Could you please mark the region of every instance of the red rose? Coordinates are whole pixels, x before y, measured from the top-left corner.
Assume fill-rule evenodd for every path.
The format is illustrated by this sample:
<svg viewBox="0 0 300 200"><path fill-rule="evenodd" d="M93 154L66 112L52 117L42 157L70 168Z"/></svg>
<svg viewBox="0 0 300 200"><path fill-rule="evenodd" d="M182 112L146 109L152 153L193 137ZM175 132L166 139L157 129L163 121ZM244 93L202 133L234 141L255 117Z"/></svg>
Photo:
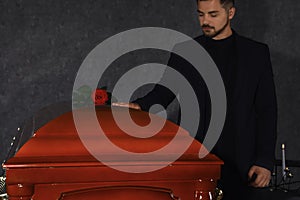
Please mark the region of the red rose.
<svg viewBox="0 0 300 200"><path fill-rule="evenodd" d="M95 105L105 105L107 100L108 100L108 95L106 91L107 90L100 89L96 89L92 94L91 96L93 100Z"/></svg>

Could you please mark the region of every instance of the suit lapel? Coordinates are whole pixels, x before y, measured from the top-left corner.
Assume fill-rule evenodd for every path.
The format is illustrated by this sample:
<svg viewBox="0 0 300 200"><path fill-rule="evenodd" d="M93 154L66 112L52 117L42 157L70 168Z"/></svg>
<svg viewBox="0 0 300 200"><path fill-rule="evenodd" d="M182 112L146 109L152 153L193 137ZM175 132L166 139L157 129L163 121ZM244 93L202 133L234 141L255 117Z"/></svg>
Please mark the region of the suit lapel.
<svg viewBox="0 0 300 200"><path fill-rule="evenodd" d="M246 62L245 53L245 49L243 48L241 43L242 43L240 36L236 34L235 37L235 46L236 44L235 53L235 57L236 55L235 62L236 73L235 76L235 86L233 95L234 95L233 99L233 103L236 104L239 100L243 87L244 89L246 79L245 60Z"/></svg>

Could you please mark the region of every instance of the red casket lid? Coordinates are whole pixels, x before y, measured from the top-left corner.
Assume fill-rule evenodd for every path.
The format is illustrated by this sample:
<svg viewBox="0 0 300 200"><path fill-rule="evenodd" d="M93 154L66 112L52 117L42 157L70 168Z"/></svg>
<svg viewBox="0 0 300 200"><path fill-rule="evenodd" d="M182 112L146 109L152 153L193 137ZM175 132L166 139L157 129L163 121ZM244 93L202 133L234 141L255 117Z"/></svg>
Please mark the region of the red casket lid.
<svg viewBox="0 0 300 200"><path fill-rule="evenodd" d="M176 162L201 162L201 164L222 164L222 161L212 154L209 154L200 160L199 155L201 144L190 136L188 132L175 124L160 117L143 111L133 110L129 112L131 118L128 117L128 109L124 108L114 108L114 113L113 115L111 107L102 106L95 109L81 109L66 113L51 121L37 131L33 137L18 151L16 155L5 164L6 168L24 167L63 166L72 166L91 165L96 163L106 162L117 165L126 163L145 164L161 164L170 162L175 158ZM161 129L160 127L156 134L150 133L157 127L154 125L165 122ZM132 128L128 119L132 119L134 123L143 128ZM116 121L126 121L122 125L126 127L121 129ZM150 115L154 126L149 128L150 120ZM128 134L128 130L133 131ZM94 124L96 118L97 124Z"/></svg>

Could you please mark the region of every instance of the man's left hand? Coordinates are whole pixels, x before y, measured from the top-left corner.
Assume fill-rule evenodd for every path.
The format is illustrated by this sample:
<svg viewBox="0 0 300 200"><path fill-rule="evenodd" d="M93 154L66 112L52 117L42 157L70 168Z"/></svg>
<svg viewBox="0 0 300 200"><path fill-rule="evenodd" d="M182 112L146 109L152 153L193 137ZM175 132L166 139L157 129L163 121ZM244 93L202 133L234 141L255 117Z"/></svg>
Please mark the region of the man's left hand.
<svg viewBox="0 0 300 200"><path fill-rule="evenodd" d="M259 166L255 166L255 165L251 167L248 173L248 175L249 181L254 174L258 175L257 176L256 178L252 183L251 181L250 185L257 188L260 187L267 187L269 185L271 178L271 172L267 169Z"/></svg>

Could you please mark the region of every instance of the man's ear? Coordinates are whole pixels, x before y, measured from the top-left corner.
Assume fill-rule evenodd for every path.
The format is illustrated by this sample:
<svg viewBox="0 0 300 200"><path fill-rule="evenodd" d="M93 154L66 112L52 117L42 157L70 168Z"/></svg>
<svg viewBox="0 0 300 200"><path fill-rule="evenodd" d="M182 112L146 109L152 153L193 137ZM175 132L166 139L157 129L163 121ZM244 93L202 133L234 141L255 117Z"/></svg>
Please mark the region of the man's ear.
<svg viewBox="0 0 300 200"><path fill-rule="evenodd" d="M235 7L231 7L229 10L229 18L230 20L233 19L234 16L236 11Z"/></svg>

